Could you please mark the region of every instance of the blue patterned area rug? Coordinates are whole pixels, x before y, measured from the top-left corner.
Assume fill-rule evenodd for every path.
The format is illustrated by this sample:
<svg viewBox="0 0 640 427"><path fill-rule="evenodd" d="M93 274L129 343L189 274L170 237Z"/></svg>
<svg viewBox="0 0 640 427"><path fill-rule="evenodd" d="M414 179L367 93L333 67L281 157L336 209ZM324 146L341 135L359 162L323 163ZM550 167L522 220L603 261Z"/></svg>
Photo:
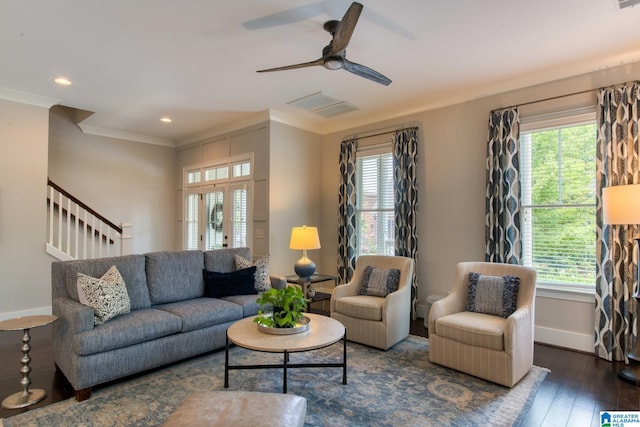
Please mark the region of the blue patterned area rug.
<svg viewBox="0 0 640 427"><path fill-rule="evenodd" d="M511 389L432 364L428 360L428 339L411 336L386 352L353 343L348 343L348 385L342 385L342 368L308 368L290 369L288 377L288 393L306 397L308 406L305 426L478 426L482 425L503 426L517 425L528 409L548 370L536 367L517 385ZM70 399L0 420L4 427L29 426L156 426L161 424L189 393L200 390L224 390L224 351L218 351L131 379L95 389L91 399L80 403ZM274 369L229 371L229 389L280 393L282 389L282 371ZM291 355L291 363L340 361L342 345L336 344L325 349ZM282 356L255 352L233 347L230 351L231 364L280 363Z"/></svg>

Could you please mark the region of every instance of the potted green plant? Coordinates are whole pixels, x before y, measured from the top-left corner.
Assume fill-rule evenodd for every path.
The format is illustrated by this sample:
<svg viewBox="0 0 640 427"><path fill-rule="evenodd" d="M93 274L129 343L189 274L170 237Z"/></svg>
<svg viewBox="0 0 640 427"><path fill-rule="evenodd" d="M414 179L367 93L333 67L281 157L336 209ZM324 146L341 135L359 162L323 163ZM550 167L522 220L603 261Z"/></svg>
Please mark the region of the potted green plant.
<svg viewBox="0 0 640 427"><path fill-rule="evenodd" d="M303 317L303 313L306 309L307 302L305 299L301 289L295 286L286 286L281 289L272 288L264 292L257 298L256 302L261 305L269 305L273 306L273 313L263 313L262 308L258 312L258 316L253 320L259 325L274 328L295 328L297 324Z"/></svg>

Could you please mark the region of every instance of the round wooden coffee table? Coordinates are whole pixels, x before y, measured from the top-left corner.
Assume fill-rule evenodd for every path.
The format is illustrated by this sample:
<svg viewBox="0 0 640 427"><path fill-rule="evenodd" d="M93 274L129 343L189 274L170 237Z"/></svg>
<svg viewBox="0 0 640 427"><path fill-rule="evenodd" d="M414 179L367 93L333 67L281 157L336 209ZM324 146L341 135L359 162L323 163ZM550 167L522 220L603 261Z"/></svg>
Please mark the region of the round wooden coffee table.
<svg viewBox="0 0 640 427"><path fill-rule="evenodd" d="M228 389L229 379L229 371L239 369L283 369L283 393L287 393L287 369L292 368L319 367L341 367L343 371L343 384L347 384L347 368L346 329L340 322L329 317L308 313L304 313L310 320L309 329L304 332L288 335L273 335L260 331L254 320L255 316L245 318L228 327L227 334L225 356L225 378L224 387ZM283 354L283 364L243 365L229 365L229 348L230 342L240 347L255 351ZM343 341L343 357L341 362L331 363L311 363L289 364L289 353L312 351L332 345L341 340Z"/></svg>

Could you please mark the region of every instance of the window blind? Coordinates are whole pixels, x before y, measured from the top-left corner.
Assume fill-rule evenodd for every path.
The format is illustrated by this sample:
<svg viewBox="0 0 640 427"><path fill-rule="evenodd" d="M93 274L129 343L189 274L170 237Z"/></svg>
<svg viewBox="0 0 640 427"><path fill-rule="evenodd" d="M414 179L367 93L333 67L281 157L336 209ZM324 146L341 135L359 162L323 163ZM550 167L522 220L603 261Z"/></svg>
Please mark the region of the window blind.
<svg viewBox="0 0 640 427"><path fill-rule="evenodd" d="M520 140L520 158L522 178L522 206L523 264L537 268L538 282L564 285L595 286L595 241L596 173L595 167L596 147L596 124L590 123L533 130L521 133Z"/></svg>

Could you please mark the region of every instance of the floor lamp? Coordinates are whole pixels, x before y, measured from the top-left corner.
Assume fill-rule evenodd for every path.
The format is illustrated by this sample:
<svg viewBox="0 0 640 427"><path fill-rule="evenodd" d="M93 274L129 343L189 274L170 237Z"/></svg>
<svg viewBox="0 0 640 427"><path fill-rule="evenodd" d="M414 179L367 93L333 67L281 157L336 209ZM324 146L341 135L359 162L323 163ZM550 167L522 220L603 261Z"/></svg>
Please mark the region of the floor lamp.
<svg viewBox="0 0 640 427"><path fill-rule="evenodd" d="M640 224L640 184L616 186L603 188L603 223L608 224L633 225ZM635 348L630 351L627 355L629 362L629 366L621 370L618 374L620 378L628 382L640 387L640 337L637 337ZM636 302L636 309L640 311L640 236L636 236L634 239L638 252L639 259L638 262L638 286L633 296ZM636 322L640 321L640 313L637 313ZM640 325L637 325L636 331L640 332Z"/></svg>

